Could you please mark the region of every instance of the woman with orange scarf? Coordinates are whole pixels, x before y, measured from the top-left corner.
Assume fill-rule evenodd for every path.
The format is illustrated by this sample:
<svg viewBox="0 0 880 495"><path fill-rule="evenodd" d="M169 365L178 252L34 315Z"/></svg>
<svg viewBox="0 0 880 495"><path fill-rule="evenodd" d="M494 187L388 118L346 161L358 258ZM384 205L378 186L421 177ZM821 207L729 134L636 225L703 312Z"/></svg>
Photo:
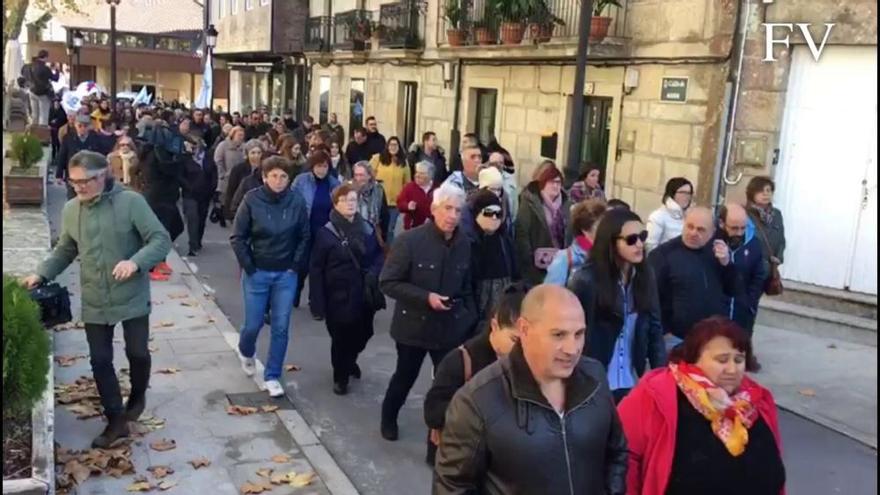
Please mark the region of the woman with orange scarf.
<svg viewBox="0 0 880 495"><path fill-rule="evenodd" d="M674 495L711 493L715 495L784 495L785 478L776 405L770 392L745 375L745 364L752 351L748 335L735 323L723 317L712 317L696 324L682 345L672 351L668 367L653 370L644 376L617 408L629 446L627 495Z"/></svg>

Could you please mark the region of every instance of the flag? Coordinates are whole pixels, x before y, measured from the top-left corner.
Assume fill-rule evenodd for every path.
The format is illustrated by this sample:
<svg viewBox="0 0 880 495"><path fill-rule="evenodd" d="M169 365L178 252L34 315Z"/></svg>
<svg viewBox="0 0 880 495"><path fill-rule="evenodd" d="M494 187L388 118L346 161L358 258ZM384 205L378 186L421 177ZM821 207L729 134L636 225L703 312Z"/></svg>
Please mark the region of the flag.
<svg viewBox="0 0 880 495"><path fill-rule="evenodd" d="M144 84L132 102L132 106L135 107L139 105L148 103L148 96L146 87Z"/></svg>
<svg viewBox="0 0 880 495"><path fill-rule="evenodd" d="M195 103L194 108L200 108L202 109L209 108L211 103L211 96L213 88L212 81L212 61L210 53L206 60L200 93Z"/></svg>

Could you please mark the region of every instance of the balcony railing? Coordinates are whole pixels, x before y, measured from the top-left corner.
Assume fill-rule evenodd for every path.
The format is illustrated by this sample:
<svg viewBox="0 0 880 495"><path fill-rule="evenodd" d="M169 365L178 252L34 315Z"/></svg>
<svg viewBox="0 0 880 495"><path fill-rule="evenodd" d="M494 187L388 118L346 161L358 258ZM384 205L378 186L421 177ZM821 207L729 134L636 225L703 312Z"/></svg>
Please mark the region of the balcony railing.
<svg viewBox="0 0 880 495"><path fill-rule="evenodd" d="M523 43L529 44L537 42L577 42L579 31L579 19L582 0L543 0L547 10L556 20L552 28L545 29L542 36L537 28L533 31L530 27L530 19L523 20L526 26ZM494 41L489 44L496 44L500 42L499 29L501 22L487 7L493 0L460 0L464 12L460 27L465 37L465 44L478 45L477 35L480 27L488 29L488 33ZM605 38L619 38L624 36L627 6L628 0L620 0L622 7L610 6L602 15L612 18ZM447 31L452 27L444 18L439 35L439 44L448 44ZM544 39L535 39L535 34ZM595 44L602 41L590 41Z"/></svg>
<svg viewBox="0 0 880 495"><path fill-rule="evenodd" d="M371 34L371 12L359 9L335 14L333 21L333 38L332 45L334 49L345 50L363 50L369 41Z"/></svg>
<svg viewBox="0 0 880 495"><path fill-rule="evenodd" d="M422 41L420 30L423 19L422 15L424 3L416 0L405 0L396 2L380 5L379 20L381 32L380 37L380 46L386 48L408 48L412 49L421 47Z"/></svg>
<svg viewBox="0 0 880 495"><path fill-rule="evenodd" d="M329 16L320 16L318 17L311 17L307 19L306 28L306 34L304 46L304 50L310 52L325 51L330 49L331 19Z"/></svg>

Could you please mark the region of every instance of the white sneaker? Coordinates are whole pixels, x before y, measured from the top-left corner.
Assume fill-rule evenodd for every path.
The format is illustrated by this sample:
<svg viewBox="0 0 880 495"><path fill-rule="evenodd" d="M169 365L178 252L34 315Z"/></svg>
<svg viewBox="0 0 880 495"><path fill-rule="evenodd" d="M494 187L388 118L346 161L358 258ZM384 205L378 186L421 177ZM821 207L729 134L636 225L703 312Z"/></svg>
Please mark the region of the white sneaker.
<svg viewBox="0 0 880 495"><path fill-rule="evenodd" d="M281 397L285 395L284 390L279 381L275 380L269 380L265 382L265 388L269 393L270 397Z"/></svg>
<svg viewBox="0 0 880 495"><path fill-rule="evenodd" d="M244 355L238 354L242 369L247 376L253 376L256 369L255 364L255 360L253 357L249 358L242 356Z"/></svg>

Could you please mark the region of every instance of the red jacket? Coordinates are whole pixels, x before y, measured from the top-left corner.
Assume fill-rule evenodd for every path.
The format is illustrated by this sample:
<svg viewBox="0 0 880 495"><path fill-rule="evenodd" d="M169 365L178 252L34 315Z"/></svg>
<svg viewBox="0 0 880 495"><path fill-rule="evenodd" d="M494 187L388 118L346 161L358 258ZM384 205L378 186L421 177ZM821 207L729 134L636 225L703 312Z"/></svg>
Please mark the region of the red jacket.
<svg viewBox="0 0 880 495"><path fill-rule="evenodd" d="M618 411L628 443L629 455L626 486L628 495L663 495L666 490L673 462L678 414L677 405L677 383L667 367L652 370L643 376L637 385L618 406ZM782 450L776 406L770 391L751 381L760 393L752 399L760 414L772 432L781 455ZM750 381L749 377L744 377L743 381Z"/></svg>
<svg viewBox="0 0 880 495"><path fill-rule="evenodd" d="M427 193L414 181L411 181L404 186L397 199L397 206L400 213L404 214L404 231L424 224L430 217L430 210L434 188L433 184ZM408 205L409 201L414 201L417 207L413 210L409 210Z"/></svg>

